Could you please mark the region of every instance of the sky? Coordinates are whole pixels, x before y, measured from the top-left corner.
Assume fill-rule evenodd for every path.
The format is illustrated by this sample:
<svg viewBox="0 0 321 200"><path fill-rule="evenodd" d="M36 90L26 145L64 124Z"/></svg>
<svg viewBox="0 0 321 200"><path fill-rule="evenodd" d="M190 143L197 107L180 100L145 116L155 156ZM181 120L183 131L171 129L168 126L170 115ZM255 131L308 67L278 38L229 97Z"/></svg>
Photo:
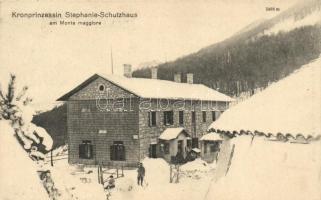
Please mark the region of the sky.
<svg viewBox="0 0 321 200"><path fill-rule="evenodd" d="M66 0L48 1L6 1L0 0L0 78L1 86L5 88L10 73L16 74L18 86L29 85L29 95L33 98L35 107L42 107L53 102L62 95L95 73L111 73L111 48L113 53L114 74L122 75L123 71L122 65L126 63L132 65L135 70L143 63L171 61L197 51L202 48L220 41L229 37L249 24L258 20L275 16L280 12L271 11L267 12L265 7L278 7L281 12L295 4L298 0L248 0L240 1L236 0L196 1L160 0L152 1L139 0L135 1L70 1ZM12 12L32 13L37 12L101 12L124 12L137 13L137 18L107 19L84 18L80 19L60 19L67 21L102 21L102 26L49 26L50 19L40 19L12 18Z"/></svg>

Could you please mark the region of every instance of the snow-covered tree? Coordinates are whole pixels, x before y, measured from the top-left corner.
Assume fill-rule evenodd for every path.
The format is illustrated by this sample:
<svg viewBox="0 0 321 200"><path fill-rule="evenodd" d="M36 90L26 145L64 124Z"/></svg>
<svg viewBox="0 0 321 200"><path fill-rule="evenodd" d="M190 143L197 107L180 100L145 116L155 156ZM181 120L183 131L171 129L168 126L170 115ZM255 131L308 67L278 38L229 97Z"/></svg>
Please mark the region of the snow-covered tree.
<svg viewBox="0 0 321 200"><path fill-rule="evenodd" d="M24 86L20 92L17 92L16 85L16 75L11 74L6 93L0 86L0 120L9 120L12 127L18 140L23 146L25 150L30 153L30 156L35 159L44 159L44 154L37 149L42 145L46 151L51 150L53 141L47 132L42 128L35 125L31 122L34 113L34 110L30 107L29 103L33 100L27 96L28 87Z"/></svg>

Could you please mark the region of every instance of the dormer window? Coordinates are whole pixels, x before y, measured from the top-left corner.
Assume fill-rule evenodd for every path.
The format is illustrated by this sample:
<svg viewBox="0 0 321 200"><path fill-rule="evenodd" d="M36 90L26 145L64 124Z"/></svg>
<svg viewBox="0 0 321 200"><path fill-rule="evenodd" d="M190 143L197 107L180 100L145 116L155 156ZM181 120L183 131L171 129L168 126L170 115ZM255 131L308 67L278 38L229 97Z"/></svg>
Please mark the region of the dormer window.
<svg viewBox="0 0 321 200"><path fill-rule="evenodd" d="M100 84L98 88L100 92L104 92L105 90L105 85L101 84Z"/></svg>

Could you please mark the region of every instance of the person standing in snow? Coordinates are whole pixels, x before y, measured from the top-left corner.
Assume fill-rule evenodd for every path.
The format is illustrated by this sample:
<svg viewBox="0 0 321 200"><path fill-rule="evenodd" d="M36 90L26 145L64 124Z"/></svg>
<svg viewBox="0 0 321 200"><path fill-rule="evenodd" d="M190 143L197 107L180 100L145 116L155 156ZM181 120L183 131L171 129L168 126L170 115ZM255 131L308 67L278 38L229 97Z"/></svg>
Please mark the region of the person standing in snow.
<svg viewBox="0 0 321 200"><path fill-rule="evenodd" d="M142 163L139 163L139 165L137 171L138 172L137 181L138 185L141 185L142 187L143 183L143 182L145 174L145 169Z"/></svg>

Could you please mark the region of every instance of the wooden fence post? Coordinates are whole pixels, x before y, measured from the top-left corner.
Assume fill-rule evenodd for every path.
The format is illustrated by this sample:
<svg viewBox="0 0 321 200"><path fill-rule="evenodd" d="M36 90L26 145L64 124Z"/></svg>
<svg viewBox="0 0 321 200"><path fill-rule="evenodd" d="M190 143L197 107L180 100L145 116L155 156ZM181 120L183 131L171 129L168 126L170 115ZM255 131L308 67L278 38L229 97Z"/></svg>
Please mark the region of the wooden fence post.
<svg viewBox="0 0 321 200"><path fill-rule="evenodd" d="M118 165L116 168L117 178L119 178Z"/></svg>
<svg viewBox="0 0 321 200"><path fill-rule="evenodd" d="M99 164L97 169L98 179L98 183L100 184L101 183L100 180L100 171Z"/></svg>
<svg viewBox="0 0 321 200"><path fill-rule="evenodd" d="M170 165L170 183L172 183L172 165Z"/></svg>
<svg viewBox="0 0 321 200"><path fill-rule="evenodd" d="M122 172L122 177L124 177L123 168L123 164L121 168Z"/></svg>
<svg viewBox="0 0 321 200"><path fill-rule="evenodd" d="M100 165L100 172L101 184L104 184L103 174L102 165Z"/></svg>
<svg viewBox="0 0 321 200"><path fill-rule="evenodd" d="M177 165L177 174L176 183L179 183L179 165Z"/></svg>

